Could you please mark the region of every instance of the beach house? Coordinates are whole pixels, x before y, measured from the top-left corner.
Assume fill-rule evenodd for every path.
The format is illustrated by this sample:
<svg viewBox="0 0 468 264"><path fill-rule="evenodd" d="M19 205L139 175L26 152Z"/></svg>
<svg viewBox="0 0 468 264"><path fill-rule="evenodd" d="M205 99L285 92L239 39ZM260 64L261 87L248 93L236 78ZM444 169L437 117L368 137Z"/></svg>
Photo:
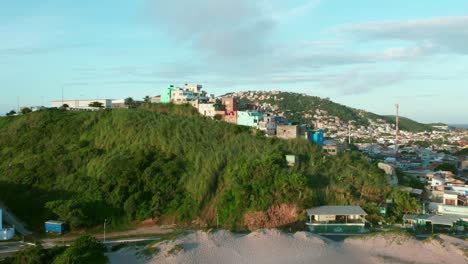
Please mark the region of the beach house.
<svg viewBox="0 0 468 264"><path fill-rule="evenodd" d="M306 210L310 220L306 224L311 232L318 233L360 233L365 232L365 225L367 213L359 206L322 206L313 208Z"/></svg>

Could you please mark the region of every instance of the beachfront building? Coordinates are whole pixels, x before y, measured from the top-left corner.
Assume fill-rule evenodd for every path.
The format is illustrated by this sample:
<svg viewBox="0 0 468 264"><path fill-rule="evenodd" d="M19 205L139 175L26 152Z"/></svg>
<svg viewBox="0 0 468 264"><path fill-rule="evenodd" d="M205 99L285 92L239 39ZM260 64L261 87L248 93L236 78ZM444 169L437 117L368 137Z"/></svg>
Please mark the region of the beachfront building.
<svg viewBox="0 0 468 264"><path fill-rule="evenodd" d="M365 232L365 218L367 214L360 206L322 206L313 208L306 210L310 220L306 224L311 232L318 233L360 233Z"/></svg>

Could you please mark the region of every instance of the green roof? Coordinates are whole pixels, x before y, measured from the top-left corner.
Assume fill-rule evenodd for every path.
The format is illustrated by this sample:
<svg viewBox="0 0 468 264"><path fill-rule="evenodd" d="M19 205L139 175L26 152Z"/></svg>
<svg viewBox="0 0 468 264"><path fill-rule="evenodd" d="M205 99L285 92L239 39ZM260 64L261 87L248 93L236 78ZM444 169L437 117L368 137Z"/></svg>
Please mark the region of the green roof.
<svg viewBox="0 0 468 264"><path fill-rule="evenodd" d="M313 215L367 215L367 213L359 206L320 206L322 207L317 207L309 209L307 209L308 216Z"/></svg>

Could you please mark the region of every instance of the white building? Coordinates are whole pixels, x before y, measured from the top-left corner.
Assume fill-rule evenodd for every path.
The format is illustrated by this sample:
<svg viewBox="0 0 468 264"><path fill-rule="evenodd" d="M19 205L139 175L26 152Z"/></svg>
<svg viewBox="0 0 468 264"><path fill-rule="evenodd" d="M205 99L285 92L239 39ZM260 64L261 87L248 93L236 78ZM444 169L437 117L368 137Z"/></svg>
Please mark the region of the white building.
<svg viewBox="0 0 468 264"><path fill-rule="evenodd" d="M2 213L3 213L2 209L0 207L0 241L5 240L9 240L13 238L15 233L15 229L13 228L4 228L3 225Z"/></svg>
<svg viewBox="0 0 468 264"><path fill-rule="evenodd" d="M51 106L57 108L64 106L62 105L66 105L71 109L86 110L90 110L97 109L94 107L90 107L89 105L94 102L98 102L102 104L104 108L112 108L112 106L113 100L109 99L89 99L85 100L61 100L53 101L51 102Z"/></svg>
<svg viewBox="0 0 468 264"><path fill-rule="evenodd" d="M202 103L198 104L198 110L201 115L210 117L214 117L216 114L216 112L215 107L213 103Z"/></svg>

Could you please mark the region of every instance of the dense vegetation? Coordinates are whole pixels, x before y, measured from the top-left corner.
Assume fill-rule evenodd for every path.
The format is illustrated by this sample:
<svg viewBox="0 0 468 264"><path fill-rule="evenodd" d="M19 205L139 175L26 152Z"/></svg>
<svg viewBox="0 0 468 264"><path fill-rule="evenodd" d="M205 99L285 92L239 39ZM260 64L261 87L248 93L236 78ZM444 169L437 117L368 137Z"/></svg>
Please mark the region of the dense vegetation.
<svg viewBox="0 0 468 264"><path fill-rule="evenodd" d="M71 263L78 264L101 264L108 263L108 259L104 254L106 250L104 245L92 237L84 235L74 241L70 247L55 247L48 249L44 249L41 245L33 246L27 246L14 254L13 256L7 258L0 262L0 264L67 264Z"/></svg>
<svg viewBox="0 0 468 264"><path fill-rule="evenodd" d="M310 96L297 93L287 92L282 92L275 96L283 99L279 100L274 100L273 98L262 100L258 100L259 103L267 103L278 106L280 112L284 112L286 118L293 122L308 124L310 124L311 118L304 118L303 114L306 113L313 114L316 109L327 111L329 115L338 117L342 120L346 122L354 120L356 125L369 125L368 119L374 120L381 119L386 120L388 123L395 124L395 116L384 116L345 106L334 102L326 98L322 98L314 96ZM431 131L432 129L431 125L419 123L407 118L400 117L400 129L404 130L417 132L426 131Z"/></svg>
<svg viewBox="0 0 468 264"><path fill-rule="evenodd" d="M112 223L124 223L136 219L157 218L161 221L170 220L189 223L198 216L212 226L216 221L216 214L224 227L238 229L243 227L242 217L245 212L266 210L269 206L281 203L289 203L304 208L326 204L359 204L372 211L372 204L384 201L389 197L398 197L400 203L394 211L413 211L417 205L408 196L392 189L386 182L382 172L355 151L334 157L326 156L320 148L304 140L283 140L254 136L247 128L222 122L209 120L198 115L191 106L155 105L146 104L136 109L117 109L92 112L73 112L50 109L21 116L0 118L0 198L21 218L37 230L41 230L44 220L60 219L68 222L72 228L86 228L101 224L105 218L111 219ZM296 154L300 160L299 166L288 167L285 160L285 154Z"/></svg>

